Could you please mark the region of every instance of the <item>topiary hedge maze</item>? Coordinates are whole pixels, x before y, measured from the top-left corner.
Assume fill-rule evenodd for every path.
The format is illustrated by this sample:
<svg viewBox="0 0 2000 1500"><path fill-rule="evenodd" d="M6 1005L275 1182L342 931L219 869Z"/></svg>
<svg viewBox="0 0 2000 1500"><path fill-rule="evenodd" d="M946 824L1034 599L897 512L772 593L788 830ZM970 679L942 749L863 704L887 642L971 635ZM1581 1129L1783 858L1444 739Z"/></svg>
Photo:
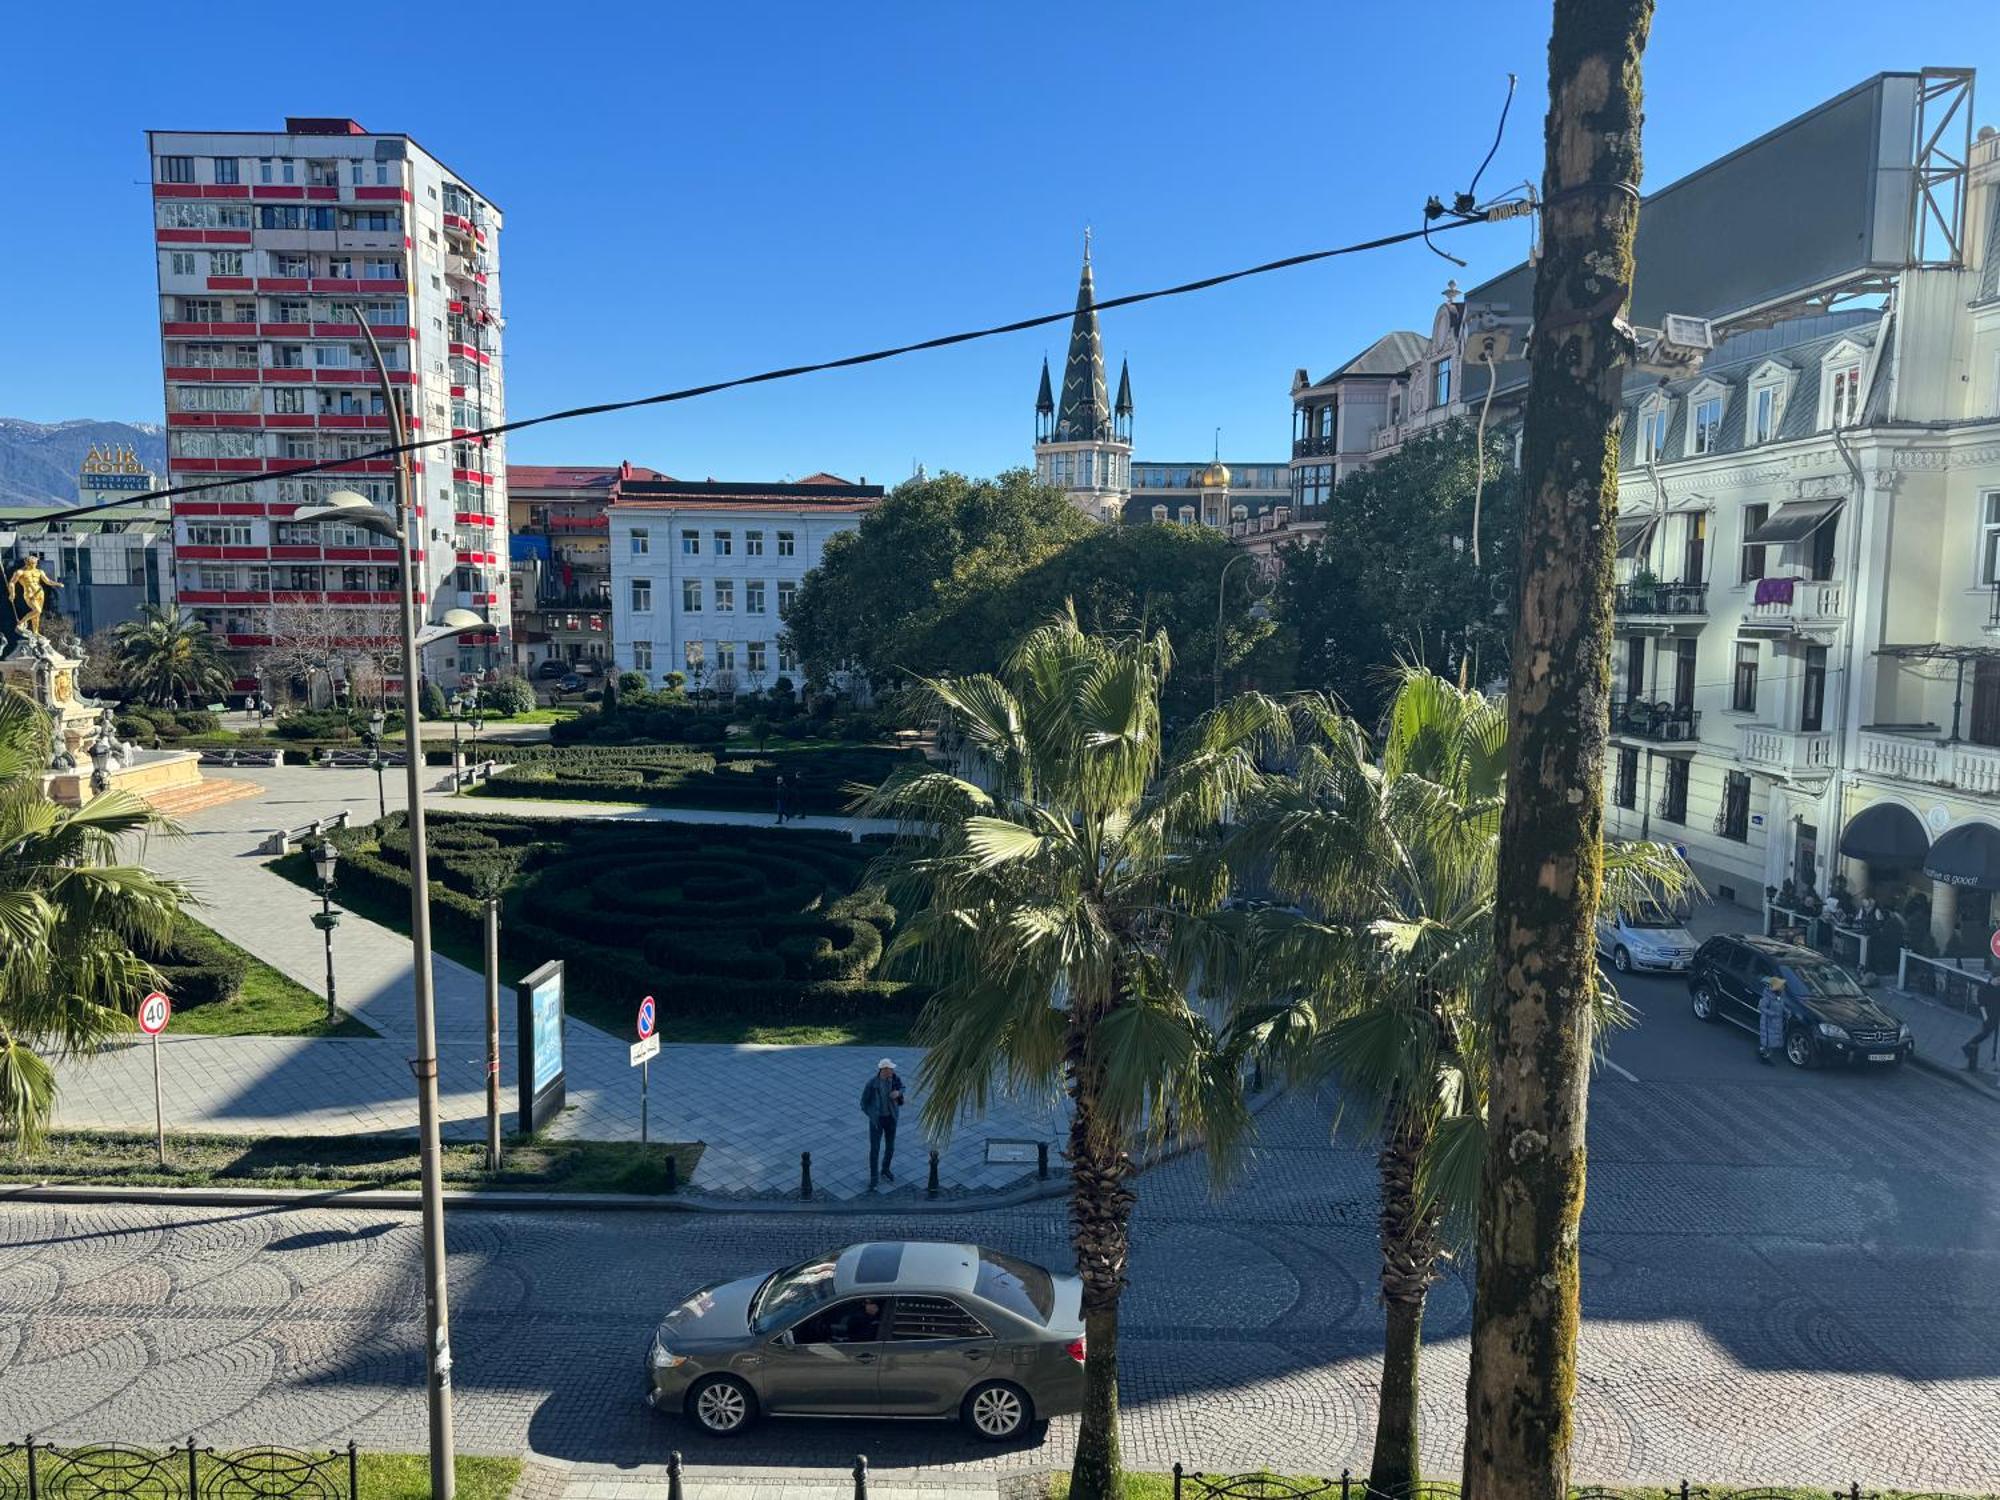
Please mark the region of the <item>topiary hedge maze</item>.
<svg viewBox="0 0 2000 1500"><path fill-rule="evenodd" d="M896 915L864 878L875 849L838 833L741 827L435 815L428 824L434 922L476 942L482 915L482 892L495 878L509 881L503 901L502 942L508 956L525 964L564 958L573 1007L612 1029L625 1030L636 1000L650 992L664 1015L726 1016L747 1023L829 1022L914 1016L920 1001L914 986L883 980L877 970ZM408 902L408 830L400 813L384 826L378 848L369 829L342 833L341 883Z"/></svg>
<svg viewBox="0 0 2000 1500"><path fill-rule="evenodd" d="M507 751L514 763L478 789L485 795L687 806L775 813L778 774L788 778L787 807L789 812L837 814L846 811L854 784L879 785L898 766L921 752L874 748L784 751L768 754L715 755L689 746L614 746L568 745Z"/></svg>

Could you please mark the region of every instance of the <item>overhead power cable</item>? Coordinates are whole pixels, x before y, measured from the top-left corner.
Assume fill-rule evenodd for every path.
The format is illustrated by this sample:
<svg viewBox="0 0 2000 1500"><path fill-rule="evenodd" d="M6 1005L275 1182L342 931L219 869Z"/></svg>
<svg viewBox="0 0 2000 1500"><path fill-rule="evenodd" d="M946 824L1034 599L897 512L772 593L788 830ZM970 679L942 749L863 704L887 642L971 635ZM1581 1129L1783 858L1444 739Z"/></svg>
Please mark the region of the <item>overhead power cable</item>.
<svg viewBox="0 0 2000 1500"><path fill-rule="evenodd" d="M591 404L514 420L483 428L390 444L349 457L296 464L252 475L234 475L146 492L147 501L171 499L254 482L345 470L357 464L459 442L484 440L547 424L684 401L729 390L869 364L1069 321L1082 309L1072 306L1063 310L824 361L784 367L635 398ZM1166 287L1094 301L1088 309L1100 312L1203 291L1233 282L1331 259L1385 248L1485 222L1484 212L1443 225L1431 225L1331 248L1307 252ZM37 521L54 521L97 513L103 506L84 506L37 516Z"/></svg>

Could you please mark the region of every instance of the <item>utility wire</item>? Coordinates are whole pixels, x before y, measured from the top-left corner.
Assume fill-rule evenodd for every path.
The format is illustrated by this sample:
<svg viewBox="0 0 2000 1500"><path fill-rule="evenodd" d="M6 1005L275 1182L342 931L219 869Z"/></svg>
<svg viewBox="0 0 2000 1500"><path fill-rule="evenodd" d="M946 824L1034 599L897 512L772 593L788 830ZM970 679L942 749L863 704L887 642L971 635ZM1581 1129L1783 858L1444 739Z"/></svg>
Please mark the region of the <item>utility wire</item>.
<svg viewBox="0 0 2000 1500"><path fill-rule="evenodd" d="M1340 257L1388 247L1485 222L1484 212L1441 225L1430 225L1333 248L1307 252L1166 287L1095 301L1085 309L1074 308L815 363L785 367L646 396L581 406L511 421L490 427L394 443L348 457L293 465L252 475L239 475L174 486L146 493L148 503L256 482L342 470L356 464L458 442L483 440L550 423L683 401L732 389L869 364L1064 322L1083 310L1102 311L1208 290L1231 282ZM84 506L37 516L38 521L63 520L100 512L103 506Z"/></svg>

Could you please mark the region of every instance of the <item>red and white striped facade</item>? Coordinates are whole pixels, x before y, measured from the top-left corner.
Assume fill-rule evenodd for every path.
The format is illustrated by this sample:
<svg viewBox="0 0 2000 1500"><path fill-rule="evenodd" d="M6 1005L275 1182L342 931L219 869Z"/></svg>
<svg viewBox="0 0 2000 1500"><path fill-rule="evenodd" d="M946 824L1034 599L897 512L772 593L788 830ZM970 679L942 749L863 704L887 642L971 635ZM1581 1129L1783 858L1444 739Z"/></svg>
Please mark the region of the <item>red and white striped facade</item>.
<svg viewBox="0 0 2000 1500"><path fill-rule="evenodd" d="M299 462L332 459L382 446L392 435L359 317L371 324L419 439L458 434L503 422L498 209L405 135L368 133L344 119L288 119L283 133L149 131L170 485L233 478L230 486L174 500L174 539L178 600L225 639L247 671L293 607L353 614L357 640L377 637L398 603L394 545L350 528L288 527L285 517L337 489L358 490L386 507L394 502L394 461L364 460L312 476L270 477ZM411 548L422 612L468 607L494 623L491 633L429 647L424 672L435 679L506 665L511 657L504 438L443 443L412 455L420 543Z"/></svg>

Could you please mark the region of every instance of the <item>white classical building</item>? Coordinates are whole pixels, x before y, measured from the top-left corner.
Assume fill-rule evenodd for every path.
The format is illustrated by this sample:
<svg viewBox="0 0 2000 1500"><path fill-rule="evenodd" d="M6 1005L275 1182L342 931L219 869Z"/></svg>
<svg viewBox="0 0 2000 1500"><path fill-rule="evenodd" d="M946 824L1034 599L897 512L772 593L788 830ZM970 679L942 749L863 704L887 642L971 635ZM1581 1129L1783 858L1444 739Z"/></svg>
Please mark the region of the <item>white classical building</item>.
<svg viewBox="0 0 2000 1500"><path fill-rule="evenodd" d="M1883 281L1871 306L1786 320L1727 336L1692 376L1667 381L1637 376L1628 384L1619 509L1620 548L1608 832L1676 840L1713 893L1751 907L1786 877L1825 891L1836 875L1885 899L1927 895L1936 944L1983 950L2000 881L2000 139L1988 129L1973 144L1958 251L1942 263L1904 265Z"/></svg>
<svg viewBox="0 0 2000 1500"><path fill-rule="evenodd" d="M620 671L638 671L658 686L672 670L686 673L690 686L726 692L767 692L781 675L798 682L798 670L780 640L783 619L806 572L817 565L830 538L857 527L863 514L882 498L884 489L822 473L796 483L729 483L636 479L624 480L608 510L614 657Z"/></svg>

